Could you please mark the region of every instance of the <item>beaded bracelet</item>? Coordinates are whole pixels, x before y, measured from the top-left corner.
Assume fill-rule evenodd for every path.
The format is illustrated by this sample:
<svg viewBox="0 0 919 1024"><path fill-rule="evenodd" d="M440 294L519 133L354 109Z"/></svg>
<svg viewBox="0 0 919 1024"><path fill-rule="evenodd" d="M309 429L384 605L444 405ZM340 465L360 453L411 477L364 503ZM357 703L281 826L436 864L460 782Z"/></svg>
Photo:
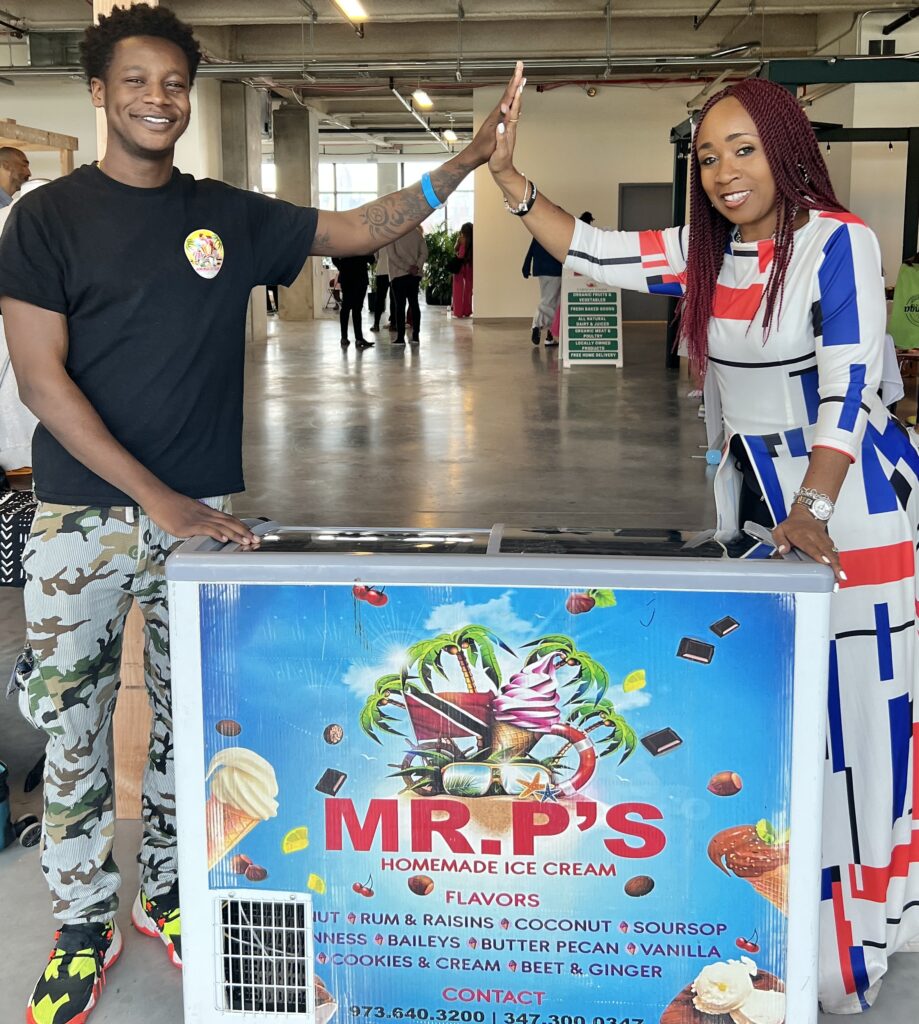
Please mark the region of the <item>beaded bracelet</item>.
<svg viewBox="0 0 919 1024"><path fill-rule="evenodd" d="M504 200L504 205L508 212L516 216L522 217L529 213L534 203L538 193L535 184L526 178L526 186L523 199L514 208L509 204L506 198Z"/></svg>

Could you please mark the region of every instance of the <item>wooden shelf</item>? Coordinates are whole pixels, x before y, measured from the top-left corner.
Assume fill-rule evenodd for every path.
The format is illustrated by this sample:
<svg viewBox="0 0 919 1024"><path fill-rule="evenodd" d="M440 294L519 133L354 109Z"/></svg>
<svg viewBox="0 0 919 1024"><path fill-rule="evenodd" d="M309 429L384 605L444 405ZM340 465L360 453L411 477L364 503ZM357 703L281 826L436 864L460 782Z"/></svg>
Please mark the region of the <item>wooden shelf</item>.
<svg viewBox="0 0 919 1024"><path fill-rule="evenodd" d="M34 151L55 151L59 153L62 175L68 174L73 170L74 162L73 154L80 144L78 138L60 133L46 131L21 125L12 119L0 119L0 147L7 146L17 148L25 152Z"/></svg>

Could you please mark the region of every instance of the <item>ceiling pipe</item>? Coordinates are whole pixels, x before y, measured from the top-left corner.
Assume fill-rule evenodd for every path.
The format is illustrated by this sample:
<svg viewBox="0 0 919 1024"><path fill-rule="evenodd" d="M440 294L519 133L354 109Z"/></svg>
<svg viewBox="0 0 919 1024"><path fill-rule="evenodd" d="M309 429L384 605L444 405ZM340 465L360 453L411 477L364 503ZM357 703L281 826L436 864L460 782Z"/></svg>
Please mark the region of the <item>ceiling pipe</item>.
<svg viewBox="0 0 919 1024"><path fill-rule="evenodd" d="M696 15L693 19L693 31L698 30L704 23L721 2L721 0L713 0L710 6L701 17Z"/></svg>
<svg viewBox="0 0 919 1024"><path fill-rule="evenodd" d="M916 7L881 28L882 35L887 36L914 19L919 16L919 7Z"/></svg>
<svg viewBox="0 0 919 1024"><path fill-rule="evenodd" d="M404 107L446 152L451 152L449 145L445 143L440 135L429 127L431 126L424 119L415 109L413 105L395 88L394 81L390 79L389 87L391 92Z"/></svg>
<svg viewBox="0 0 919 1024"><path fill-rule="evenodd" d="M386 78L398 75L413 78L421 74L429 78L436 75L448 78L455 78L455 61L429 60L425 61L356 61L352 62L310 61L307 65L310 74L318 78L324 76L376 77ZM688 67L720 69L728 65L756 67L763 62L758 59L722 59L701 55L667 55L643 57L610 57L609 64L612 70L646 70L659 67L662 72L672 68L684 70ZM228 79L263 76L299 78L303 71L302 63L290 61L260 61L252 62L201 63L197 75L204 77L223 77ZM574 75L582 77L602 77L606 62L602 55L595 58L537 58L525 62L529 73L552 73ZM34 66L5 66L3 72L11 77L31 78L54 77L82 77L80 65ZM464 77L476 73L491 76L501 73L511 74L516 66L513 59L496 58L472 60L465 59L463 63ZM594 68L594 74L582 74Z"/></svg>

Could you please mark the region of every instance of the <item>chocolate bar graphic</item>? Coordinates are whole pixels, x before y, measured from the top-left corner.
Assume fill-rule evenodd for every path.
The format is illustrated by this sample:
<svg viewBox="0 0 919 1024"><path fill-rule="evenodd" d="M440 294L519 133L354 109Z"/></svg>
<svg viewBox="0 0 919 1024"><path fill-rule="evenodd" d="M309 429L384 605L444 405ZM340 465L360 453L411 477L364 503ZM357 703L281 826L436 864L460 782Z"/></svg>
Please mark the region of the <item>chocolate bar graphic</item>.
<svg viewBox="0 0 919 1024"><path fill-rule="evenodd" d="M653 756L657 757L674 749L682 744L683 740L672 728L667 727L648 734L641 738L640 742Z"/></svg>
<svg viewBox="0 0 919 1024"><path fill-rule="evenodd" d="M729 634L738 629L740 625L738 621L730 616L726 616L714 623L709 627L712 632L720 638Z"/></svg>
<svg viewBox="0 0 919 1024"><path fill-rule="evenodd" d="M705 664L709 664L712 660L715 649L713 645L709 643L688 637L683 637L680 642L677 652L677 656L692 661Z"/></svg>
<svg viewBox="0 0 919 1024"><path fill-rule="evenodd" d="M327 768L315 786L316 790L326 795L333 796L337 794L347 778L346 774L335 769Z"/></svg>

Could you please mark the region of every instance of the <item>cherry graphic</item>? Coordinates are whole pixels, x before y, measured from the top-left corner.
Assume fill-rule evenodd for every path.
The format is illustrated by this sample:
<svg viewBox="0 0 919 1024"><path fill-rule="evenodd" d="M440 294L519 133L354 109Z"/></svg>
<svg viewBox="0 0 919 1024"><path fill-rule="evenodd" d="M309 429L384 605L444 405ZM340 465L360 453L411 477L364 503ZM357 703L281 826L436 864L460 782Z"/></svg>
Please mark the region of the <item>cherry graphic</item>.
<svg viewBox="0 0 919 1024"><path fill-rule="evenodd" d="M352 888L353 891L358 894L369 898L374 896L374 892L372 888L372 876L369 876L367 882L363 884L359 882L353 883Z"/></svg>
<svg viewBox="0 0 919 1024"><path fill-rule="evenodd" d="M352 593L355 599L366 601L371 588L360 584L355 584L352 588Z"/></svg>
<svg viewBox="0 0 919 1024"><path fill-rule="evenodd" d="M756 929L751 938L739 937L735 940L736 946L748 953L755 954L760 951L760 946L757 942L758 932Z"/></svg>
<svg viewBox="0 0 919 1024"><path fill-rule="evenodd" d="M386 605L389 599L387 595L381 590L370 587L365 600L372 605L378 607Z"/></svg>

